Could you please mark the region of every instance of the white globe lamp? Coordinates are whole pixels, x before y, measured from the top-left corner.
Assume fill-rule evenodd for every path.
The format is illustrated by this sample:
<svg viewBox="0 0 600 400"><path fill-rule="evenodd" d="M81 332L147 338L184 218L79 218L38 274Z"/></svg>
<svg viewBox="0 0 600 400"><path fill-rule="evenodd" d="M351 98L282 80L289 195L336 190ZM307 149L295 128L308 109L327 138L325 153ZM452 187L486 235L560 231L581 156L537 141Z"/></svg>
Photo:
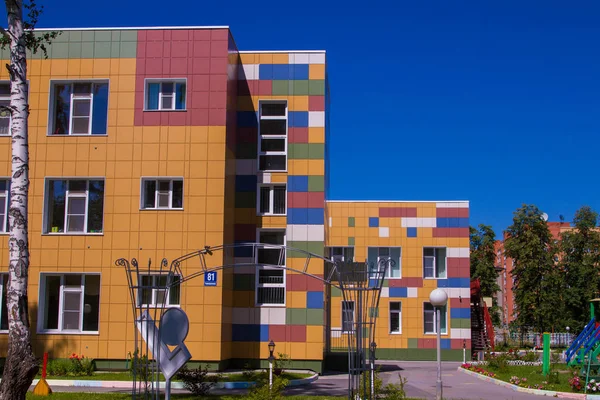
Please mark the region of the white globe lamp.
<svg viewBox="0 0 600 400"><path fill-rule="evenodd" d="M446 305L448 298L448 297L447 293L443 290L439 288L432 291L429 296L430 302L434 307L442 307Z"/></svg>
<svg viewBox="0 0 600 400"><path fill-rule="evenodd" d="M431 292L429 298L430 302L435 308L435 319L436 321L435 326L437 337L437 370L436 393L436 400L442 400L443 396L443 389L441 367L441 308L446 305L448 298L447 292L439 288L437 288Z"/></svg>

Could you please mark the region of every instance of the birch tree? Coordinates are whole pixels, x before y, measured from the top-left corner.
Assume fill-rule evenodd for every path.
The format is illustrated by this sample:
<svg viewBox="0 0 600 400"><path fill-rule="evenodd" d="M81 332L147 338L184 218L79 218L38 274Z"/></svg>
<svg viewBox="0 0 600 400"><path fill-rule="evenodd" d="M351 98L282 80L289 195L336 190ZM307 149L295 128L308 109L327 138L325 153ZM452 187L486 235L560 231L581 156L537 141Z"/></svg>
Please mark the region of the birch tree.
<svg viewBox="0 0 600 400"><path fill-rule="evenodd" d="M0 400L25 400L26 393L39 368L32 350L28 308L28 280L29 258L28 229L29 152L28 147L28 117L29 113L26 57L28 49L34 53L41 49L46 54L45 44L57 36L58 32L50 32L39 35L34 34L33 29L43 8L38 7L34 0L25 3L21 0L5 0L8 22L8 29L1 29L1 44L3 48L10 47L10 63L6 65L10 79L11 88L10 105L0 110L11 115L10 129L12 137L12 161L9 212L9 274L7 290L7 304L9 329L8 350L2 380L0 386ZM24 20L24 9L27 10L27 20Z"/></svg>

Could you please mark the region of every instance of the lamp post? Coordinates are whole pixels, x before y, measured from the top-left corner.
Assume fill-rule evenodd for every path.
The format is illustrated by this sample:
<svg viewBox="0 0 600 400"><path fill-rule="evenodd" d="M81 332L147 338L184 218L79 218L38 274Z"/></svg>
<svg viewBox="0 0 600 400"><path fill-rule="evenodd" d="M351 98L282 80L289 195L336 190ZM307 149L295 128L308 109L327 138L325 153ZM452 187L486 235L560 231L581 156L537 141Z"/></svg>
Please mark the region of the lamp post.
<svg viewBox="0 0 600 400"><path fill-rule="evenodd" d="M371 400L375 399L375 385L374 380L375 378L374 373L375 353L377 345L374 341L370 343L370 347L371 375L370 383L371 395Z"/></svg>
<svg viewBox="0 0 600 400"><path fill-rule="evenodd" d="M441 362L441 308L445 306L447 302L448 297L447 293L443 290L438 288L432 291L429 296L430 302L434 307L436 316L437 347L437 370L436 393L436 400L442 400L442 385Z"/></svg>
<svg viewBox="0 0 600 400"><path fill-rule="evenodd" d="M268 357L269 365L269 388L270 392L272 390L273 380L273 372L274 354L275 344L271 339L268 345L269 353L269 359Z"/></svg>

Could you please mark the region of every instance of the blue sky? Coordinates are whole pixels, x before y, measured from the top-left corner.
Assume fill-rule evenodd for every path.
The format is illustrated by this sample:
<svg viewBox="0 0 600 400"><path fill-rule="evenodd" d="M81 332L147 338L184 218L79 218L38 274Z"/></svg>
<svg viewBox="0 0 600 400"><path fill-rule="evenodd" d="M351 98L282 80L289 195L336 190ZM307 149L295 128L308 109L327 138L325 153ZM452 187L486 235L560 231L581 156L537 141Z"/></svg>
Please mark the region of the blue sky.
<svg viewBox="0 0 600 400"><path fill-rule="evenodd" d="M230 25L239 48L245 50L327 49L331 96L331 199L471 200L471 224L491 224L498 234L511 223L513 211L523 203L535 203L555 221L561 213L570 222L575 210L585 203L600 211L597 159L600 140L600 23L600 3L589 0L570 3L555 1L397 1L358 3L322 1L272 2L205 1L189 0L167 3L151 0L110 0L87 2L79 0L46 0L40 27L211 25Z"/></svg>

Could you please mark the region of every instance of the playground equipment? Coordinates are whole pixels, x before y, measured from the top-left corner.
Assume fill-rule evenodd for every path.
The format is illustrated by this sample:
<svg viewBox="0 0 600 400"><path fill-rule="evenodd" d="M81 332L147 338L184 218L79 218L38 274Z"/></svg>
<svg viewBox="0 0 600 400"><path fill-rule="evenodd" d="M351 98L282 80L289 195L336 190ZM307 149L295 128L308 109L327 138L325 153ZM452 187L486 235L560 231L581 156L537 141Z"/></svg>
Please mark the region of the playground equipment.
<svg viewBox="0 0 600 400"><path fill-rule="evenodd" d="M600 354L600 321L600 309L597 307L600 302L600 298L590 300L590 320L581 333L577 337L565 353L567 362L569 366L580 367L580 376L585 379L585 388L590 379L600 379L600 361L597 359Z"/></svg>

